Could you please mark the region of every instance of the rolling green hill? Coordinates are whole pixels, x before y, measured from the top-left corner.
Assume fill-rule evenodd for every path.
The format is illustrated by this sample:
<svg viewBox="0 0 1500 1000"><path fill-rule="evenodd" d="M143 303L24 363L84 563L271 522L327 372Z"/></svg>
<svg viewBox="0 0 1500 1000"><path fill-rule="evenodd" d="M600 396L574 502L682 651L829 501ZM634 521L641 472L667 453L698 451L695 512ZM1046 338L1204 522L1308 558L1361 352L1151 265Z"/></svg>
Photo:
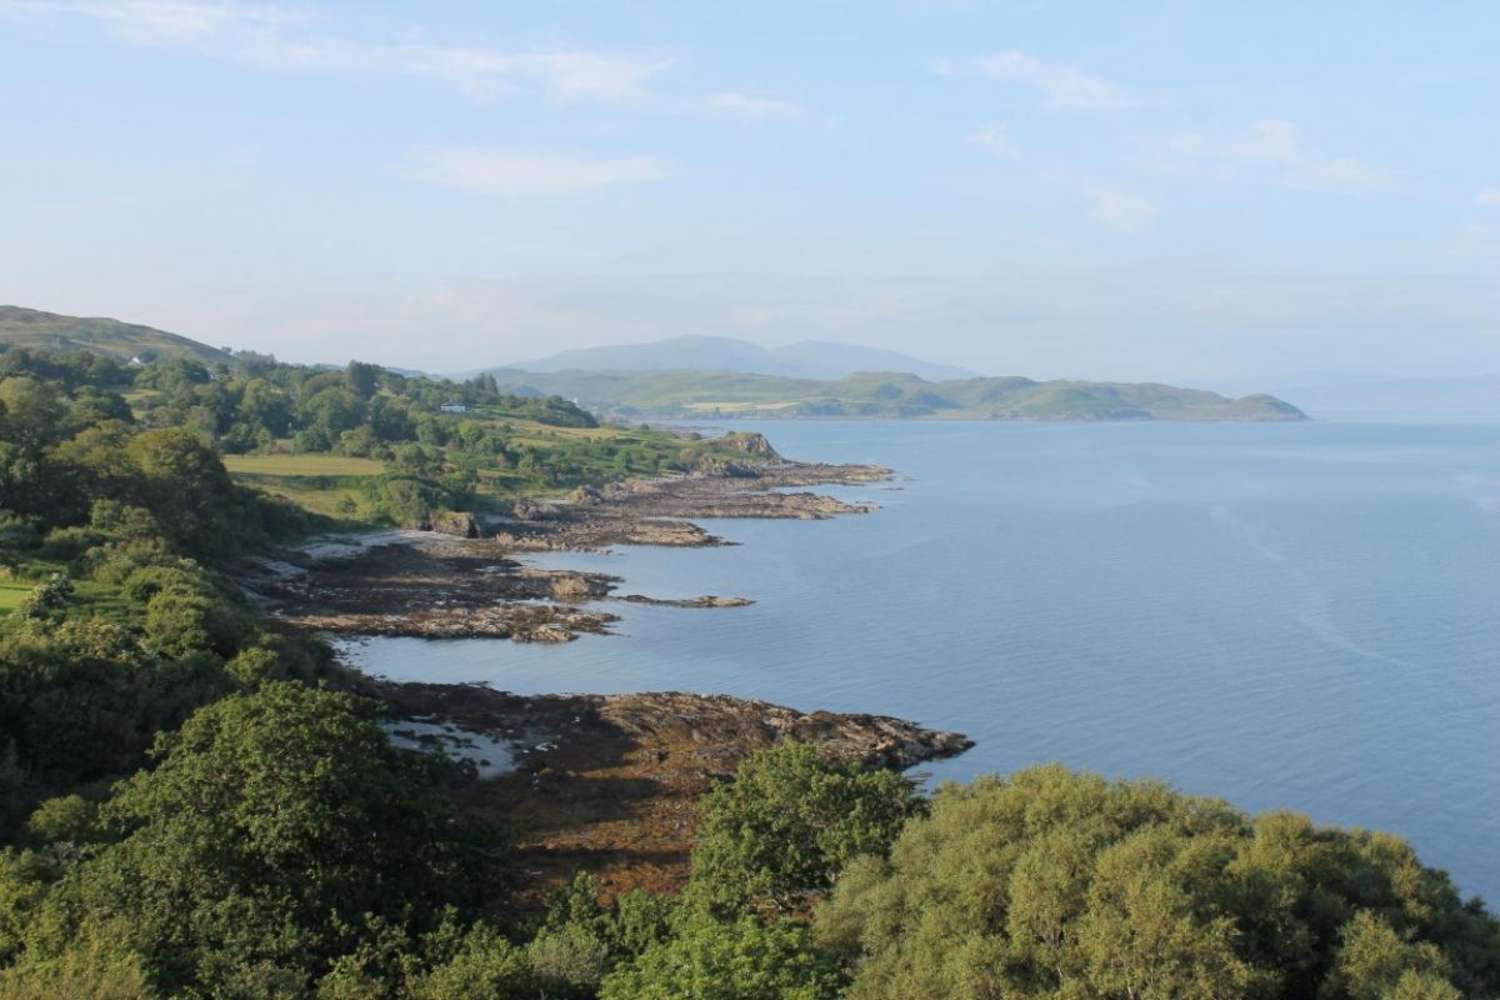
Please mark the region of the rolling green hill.
<svg viewBox="0 0 1500 1000"><path fill-rule="evenodd" d="M906 373L861 373L833 381L701 371L585 372L536 373L509 369L493 373L503 391L561 395L594 409L622 417L744 418L791 417L858 417L1061 421L1082 420L1289 421L1308 419L1298 408L1266 394L1233 399L1211 392L1152 383L1111 383L1059 380L1040 382L1020 377L985 377L933 382Z"/></svg>
<svg viewBox="0 0 1500 1000"><path fill-rule="evenodd" d="M84 350L126 362L137 356L150 360L157 357L187 356L208 364L228 363L233 360L228 353L182 336L141 325L125 323L114 319L73 317L20 307L0 305L0 344L58 352Z"/></svg>

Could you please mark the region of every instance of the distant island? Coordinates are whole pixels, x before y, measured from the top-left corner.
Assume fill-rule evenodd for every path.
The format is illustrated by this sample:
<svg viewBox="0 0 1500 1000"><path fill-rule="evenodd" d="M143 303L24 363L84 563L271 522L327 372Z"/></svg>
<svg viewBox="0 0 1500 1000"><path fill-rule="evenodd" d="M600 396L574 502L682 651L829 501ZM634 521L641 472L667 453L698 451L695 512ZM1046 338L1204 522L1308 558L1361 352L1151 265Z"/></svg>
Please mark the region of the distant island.
<svg viewBox="0 0 1500 1000"><path fill-rule="evenodd" d="M511 368L491 371L502 390L520 395L559 395L605 415L621 419L901 418L1039 421L1297 421L1309 419L1299 408L1267 394L1231 398L1212 392L1153 383L1118 383L1063 380L1037 381L1022 377L979 377L933 382L908 373L862 372L832 381L697 370L527 372Z"/></svg>
<svg viewBox="0 0 1500 1000"><path fill-rule="evenodd" d="M976 376L947 378L941 376L964 372L875 348L811 341L774 350L726 338L688 337L643 344L565 352L523 368L490 368L499 390L519 396L561 396L611 419L925 418L930 419L1040 421L1299 421L1308 419L1302 409L1263 393L1234 399L1209 391L1151 383L1125 383ZM236 355L176 334L112 319L73 317L14 306L0 306L0 344L51 351L84 350L120 361L146 365L157 359L185 358L209 365L236 366ZM895 362L913 370L849 372L850 366L873 362ZM846 372L829 378L750 371L760 365L784 371Z"/></svg>

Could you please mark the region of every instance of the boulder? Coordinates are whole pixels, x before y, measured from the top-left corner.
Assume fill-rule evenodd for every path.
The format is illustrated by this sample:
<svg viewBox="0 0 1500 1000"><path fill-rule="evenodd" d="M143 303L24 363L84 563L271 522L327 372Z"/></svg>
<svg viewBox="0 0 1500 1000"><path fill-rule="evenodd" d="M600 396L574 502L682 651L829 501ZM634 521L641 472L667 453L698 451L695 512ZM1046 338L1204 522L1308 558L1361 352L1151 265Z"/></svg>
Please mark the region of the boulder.
<svg viewBox="0 0 1500 1000"><path fill-rule="evenodd" d="M480 534L478 526L472 514L458 511L437 511L430 514L428 520L428 528L435 532L465 538L479 538Z"/></svg>

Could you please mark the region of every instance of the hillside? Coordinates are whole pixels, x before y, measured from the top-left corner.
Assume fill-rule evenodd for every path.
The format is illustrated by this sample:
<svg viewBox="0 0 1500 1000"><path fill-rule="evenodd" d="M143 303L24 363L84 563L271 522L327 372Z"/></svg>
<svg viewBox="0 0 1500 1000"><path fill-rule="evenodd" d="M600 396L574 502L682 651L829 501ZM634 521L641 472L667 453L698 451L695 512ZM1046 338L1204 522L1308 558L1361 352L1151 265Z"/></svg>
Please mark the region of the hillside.
<svg viewBox="0 0 1500 1000"><path fill-rule="evenodd" d="M0 305L0 344L53 351L85 350L124 362L138 355L146 357L188 356L208 364L227 363L233 359L226 352L184 337L146 326L126 323L114 319L73 317L20 307Z"/></svg>
<svg viewBox="0 0 1500 1000"><path fill-rule="evenodd" d="M805 379L839 379L861 371L903 371L934 380L968 378L976 374L965 369L932 363L894 351L827 341L805 341L774 348L730 338L699 336L685 336L653 342L569 350L540 359L519 363L490 371L517 369L536 372L593 371L672 371L689 370L746 374L762 374Z"/></svg>
<svg viewBox="0 0 1500 1000"><path fill-rule="evenodd" d="M1283 421L1307 419L1301 410L1272 396L1254 395L1233 399L1211 392L1150 383L1109 383L1059 380L1042 382L1020 377L984 377L932 382L911 374L867 372L836 380L793 379L779 376L696 371L618 372L569 371L552 373L501 370L494 373L502 390L524 394L557 394L599 411L626 417L756 417L865 417L1066 421L1073 420Z"/></svg>

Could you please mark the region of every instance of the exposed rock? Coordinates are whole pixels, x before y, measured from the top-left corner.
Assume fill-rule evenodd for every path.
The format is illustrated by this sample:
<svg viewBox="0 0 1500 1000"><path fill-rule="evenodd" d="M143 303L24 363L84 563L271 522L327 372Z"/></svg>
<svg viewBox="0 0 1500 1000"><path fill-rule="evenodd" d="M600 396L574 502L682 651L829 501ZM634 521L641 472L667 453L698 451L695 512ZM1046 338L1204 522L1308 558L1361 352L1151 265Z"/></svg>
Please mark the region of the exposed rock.
<svg viewBox="0 0 1500 1000"><path fill-rule="evenodd" d="M590 506L599 504L603 501L604 495L598 488L585 484L578 487L569 494L568 499L570 503L582 506Z"/></svg>
<svg viewBox="0 0 1500 1000"><path fill-rule="evenodd" d="M552 581L551 588L552 595L556 600L573 601L585 600L594 595L593 589L585 579L572 575L563 575L556 578Z"/></svg>
<svg viewBox="0 0 1500 1000"><path fill-rule="evenodd" d="M724 597L713 595L706 595L684 599L669 599L655 598L638 594L629 594L618 599L627 602L652 606L687 608L724 608L741 607L753 605L755 601L742 597Z"/></svg>
<svg viewBox="0 0 1500 1000"><path fill-rule="evenodd" d="M451 511L435 511L429 517L429 526L430 530L443 534L464 538L478 538L480 533L473 515L467 512Z"/></svg>
<svg viewBox="0 0 1500 1000"><path fill-rule="evenodd" d="M756 467L740 462L732 461L719 456L706 454L699 457L694 466L694 471L701 475L725 478L753 479L760 477L760 472Z"/></svg>
<svg viewBox="0 0 1500 1000"><path fill-rule="evenodd" d="M722 443L741 451L749 455L771 460L780 461L781 457L763 434L756 432L731 432L718 439Z"/></svg>
<svg viewBox="0 0 1500 1000"><path fill-rule="evenodd" d="M538 521L547 520L556 516L557 512L556 508L549 504L538 503L522 499L515 501L512 505L512 516L521 521Z"/></svg>
<svg viewBox="0 0 1500 1000"><path fill-rule="evenodd" d="M349 635L405 636L437 639L470 638L511 639L517 641L567 642L584 633L604 634L618 616L600 612L586 612L556 605L506 604L488 608L427 608L399 613L372 613L304 614L295 617L295 623L303 628Z"/></svg>
<svg viewBox="0 0 1500 1000"><path fill-rule="evenodd" d="M583 869L600 875L609 896L638 887L654 891L677 890L687 877L700 797L752 752L792 738L820 745L834 758L898 769L963 752L973 743L961 734L936 731L893 717L801 711L760 701L674 692L605 696L593 695L522 697L474 685L377 684L373 692L400 718L431 720L509 743L518 765L515 772L469 786L467 807L514 824L525 898L541 903L550 890Z"/></svg>

